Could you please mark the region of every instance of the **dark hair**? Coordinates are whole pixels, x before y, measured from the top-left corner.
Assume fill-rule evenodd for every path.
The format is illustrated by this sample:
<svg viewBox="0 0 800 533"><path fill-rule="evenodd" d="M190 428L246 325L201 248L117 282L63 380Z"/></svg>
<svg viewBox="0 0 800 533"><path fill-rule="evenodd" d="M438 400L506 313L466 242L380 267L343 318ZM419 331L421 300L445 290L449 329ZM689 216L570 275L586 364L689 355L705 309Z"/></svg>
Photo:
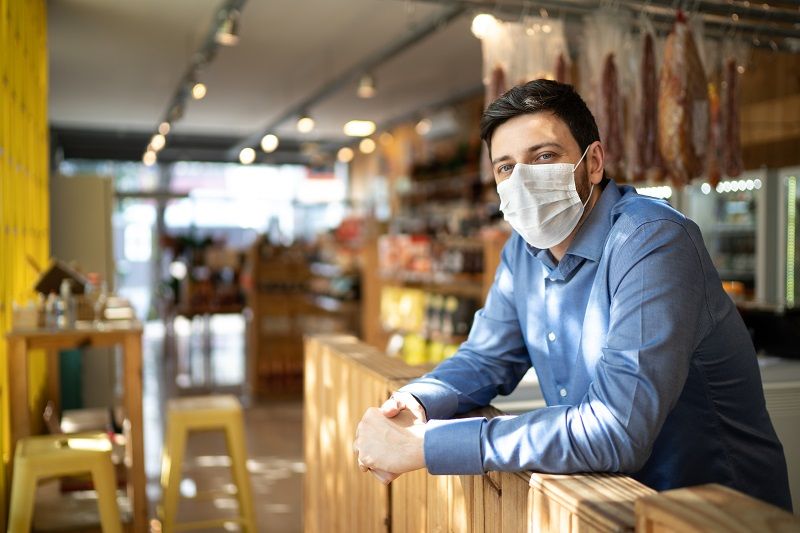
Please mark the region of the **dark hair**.
<svg viewBox="0 0 800 533"><path fill-rule="evenodd" d="M485 141L491 151L491 138L496 128L510 119L520 115L545 111L550 111L566 124L582 152L593 142L600 140L598 128L594 118L583 100L571 85L544 79L537 79L511 89L491 103L483 113L480 126L481 139Z"/></svg>

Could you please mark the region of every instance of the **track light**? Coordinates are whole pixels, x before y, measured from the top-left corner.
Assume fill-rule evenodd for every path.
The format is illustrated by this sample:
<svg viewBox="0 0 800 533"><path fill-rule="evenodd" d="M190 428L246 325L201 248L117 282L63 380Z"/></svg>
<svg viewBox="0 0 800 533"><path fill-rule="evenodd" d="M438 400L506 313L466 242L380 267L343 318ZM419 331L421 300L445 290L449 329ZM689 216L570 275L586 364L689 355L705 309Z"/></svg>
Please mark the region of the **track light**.
<svg viewBox="0 0 800 533"><path fill-rule="evenodd" d="M471 31L476 38L483 39L489 36L497 30L499 23L497 19L492 14L481 13L474 17L471 26Z"/></svg>
<svg viewBox="0 0 800 533"><path fill-rule="evenodd" d="M152 136L150 143L150 146L154 152L158 152L165 146L166 140L164 135L159 133Z"/></svg>
<svg viewBox="0 0 800 533"><path fill-rule="evenodd" d="M242 164L248 165L254 162L256 157L256 151L252 148L248 147L241 150L239 154L239 159Z"/></svg>
<svg viewBox="0 0 800 533"><path fill-rule="evenodd" d="M344 124L343 131L346 135L354 137L366 137L373 134L375 132L376 126L374 122L362 120L352 120Z"/></svg>
<svg viewBox="0 0 800 533"><path fill-rule="evenodd" d="M171 126L169 122L163 122L159 124L158 128L158 132L162 135L166 136L170 131L171 130Z"/></svg>
<svg viewBox="0 0 800 533"><path fill-rule="evenodd" d="M239 40L239 19L240 13L238 10L232 9L226 13L222 12L221 21L215 35L215 40L218 44L226 46L233 46L237 44Z"/></svg>
<svg viewBox="0 0 800 533"><path fill-rule="evenodd" d="M144 154L142 160L145 165L149 167L154 165L157 161L157 157L156 152L151 150L147 150Z"/></svg>
<svg viewBox="0 0 800 533"><path fill-rule="evenodd" d="M369 74L364 74L361 78L357 90L357 96L363 99L368 99L374 97L376 92L376 88L374 78Z"/></svg>
<svg viewBox="0 0 800 533"><path fill-rule="evenodd" d="M207 89L206 85L201 82L198 82L193 85L191 92L192 96L195 100L200 100L204 98L207 93Z"/></svg>
<svg viewBox="0 0 800 533"><path fill-rule="evenodd" d="M302 133L308 133L312 131L315 127L315 123L313 119L308 115L310 114L303 112L297 123L297 130Z"/></svg>
<svg viewBox="0 0 800 533"><path fill-rule="evenodd" d="M340 162L345 163L349 163L354 158L354 153L352 149L348 147L342 147L337 153L337 158Z"/></svg>
<svg viewBox="0 0 800 533"><path fill-rule="evenodd" d="M419 135L424 136L428 134L431 130L432 124L431 120L427 118L423 118L415 125L415 130Z"/></svg>
<svg viewBox="0 0 800 533"><path fill-rule="evenodd" d="M375 151L376 147L375 141L370 138L365 138L360 142L359 147L360 151L365 154L370 154Z"/></svg>
<svg viewBox="0 0 800 533"><path fill-rule="evenodd" d="M267 153L274 152L277 148L279 144L279 138L273 134L266 134L262 139L260 144L263 151Z"/></svg>

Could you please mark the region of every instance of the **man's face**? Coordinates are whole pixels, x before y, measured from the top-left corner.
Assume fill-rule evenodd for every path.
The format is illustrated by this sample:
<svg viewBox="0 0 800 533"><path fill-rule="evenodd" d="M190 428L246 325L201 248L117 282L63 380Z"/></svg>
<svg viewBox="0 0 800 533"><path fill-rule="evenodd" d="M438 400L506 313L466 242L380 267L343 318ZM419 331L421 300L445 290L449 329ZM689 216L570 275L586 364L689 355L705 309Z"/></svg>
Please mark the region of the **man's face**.
<svg viewBox="0 0 800 533"><path fill-rule="evenodd" d="M509 178L516 163L534 164L569 163L574 165L581 159L582 152L566 124L551 112L538 112L530 114L523 114L508 120L496 128L491 138L491 151L493 174L497 184ZM590 187L587 169L588 160L585 160L575 172L576 189L583 202L588 198Z"/></svg>

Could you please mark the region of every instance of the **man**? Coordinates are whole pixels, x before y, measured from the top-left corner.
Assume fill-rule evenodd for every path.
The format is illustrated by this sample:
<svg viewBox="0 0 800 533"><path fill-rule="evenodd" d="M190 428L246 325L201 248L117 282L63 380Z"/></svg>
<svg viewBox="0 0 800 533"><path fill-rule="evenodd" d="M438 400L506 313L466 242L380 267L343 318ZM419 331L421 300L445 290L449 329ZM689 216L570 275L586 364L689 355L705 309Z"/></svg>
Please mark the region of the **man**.
<svg viewBox="0 0 800 533"><path fill-rule="evenodd" d="M402 473L424 467L432 474L481 474L490 470L568 473L592 471L625 473L657 490L717 482L791 510L785 458L767 412L755 353L750 337L731 299L725 294L696 225L662 201L638 195L632 187L618 185L604 176L604 152L593 116L573 87L543 79L512 89L489 106L482 117L481 136L488 146L504 216L515 231L506 245L484 308L477 313L469 337L454 356L425 376L400 389L380 408L367 410L358 428L354 446L362 470L371 470L388 481ZM515 417L447 419L487 404L498 394L509 394L533 364L548 407Z"/></svg>

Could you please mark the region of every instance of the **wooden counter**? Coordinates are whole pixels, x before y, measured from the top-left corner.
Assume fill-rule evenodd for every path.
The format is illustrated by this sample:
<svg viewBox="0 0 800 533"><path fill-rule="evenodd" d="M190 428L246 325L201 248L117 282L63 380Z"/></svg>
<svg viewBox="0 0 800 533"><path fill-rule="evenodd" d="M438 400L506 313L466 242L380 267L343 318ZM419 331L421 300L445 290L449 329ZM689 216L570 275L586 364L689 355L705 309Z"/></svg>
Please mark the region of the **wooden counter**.
<svg viewBox="0 0 800 533"><path fill-rule="evenodd" d="M304 488L304 531L309 532L484 532L588 532L635 531L639 522L642 531L671 531L669 517L675 499L669 491L661 494L624 475L608 474L553 475L527 472L517 473L492 472L481 476L431 476L424 469L403 475L387 486L359 470L352 447L356 426L367 408L380 405L394 390L424 373L424 368L412 367L348 336L315 336L305 338L304 447L307 470ZM769 518L760 524L798 524L791 514L730 490L738 497L758 505L738 505L752 515L769 511ZM491 406L466 415L492 417L502 414ZM656 514L649 521L636 514L640 508ZM708 497L705 506L712 506L720 500ZM724 512L733 513L737 506L727 506Z"/></svg>

